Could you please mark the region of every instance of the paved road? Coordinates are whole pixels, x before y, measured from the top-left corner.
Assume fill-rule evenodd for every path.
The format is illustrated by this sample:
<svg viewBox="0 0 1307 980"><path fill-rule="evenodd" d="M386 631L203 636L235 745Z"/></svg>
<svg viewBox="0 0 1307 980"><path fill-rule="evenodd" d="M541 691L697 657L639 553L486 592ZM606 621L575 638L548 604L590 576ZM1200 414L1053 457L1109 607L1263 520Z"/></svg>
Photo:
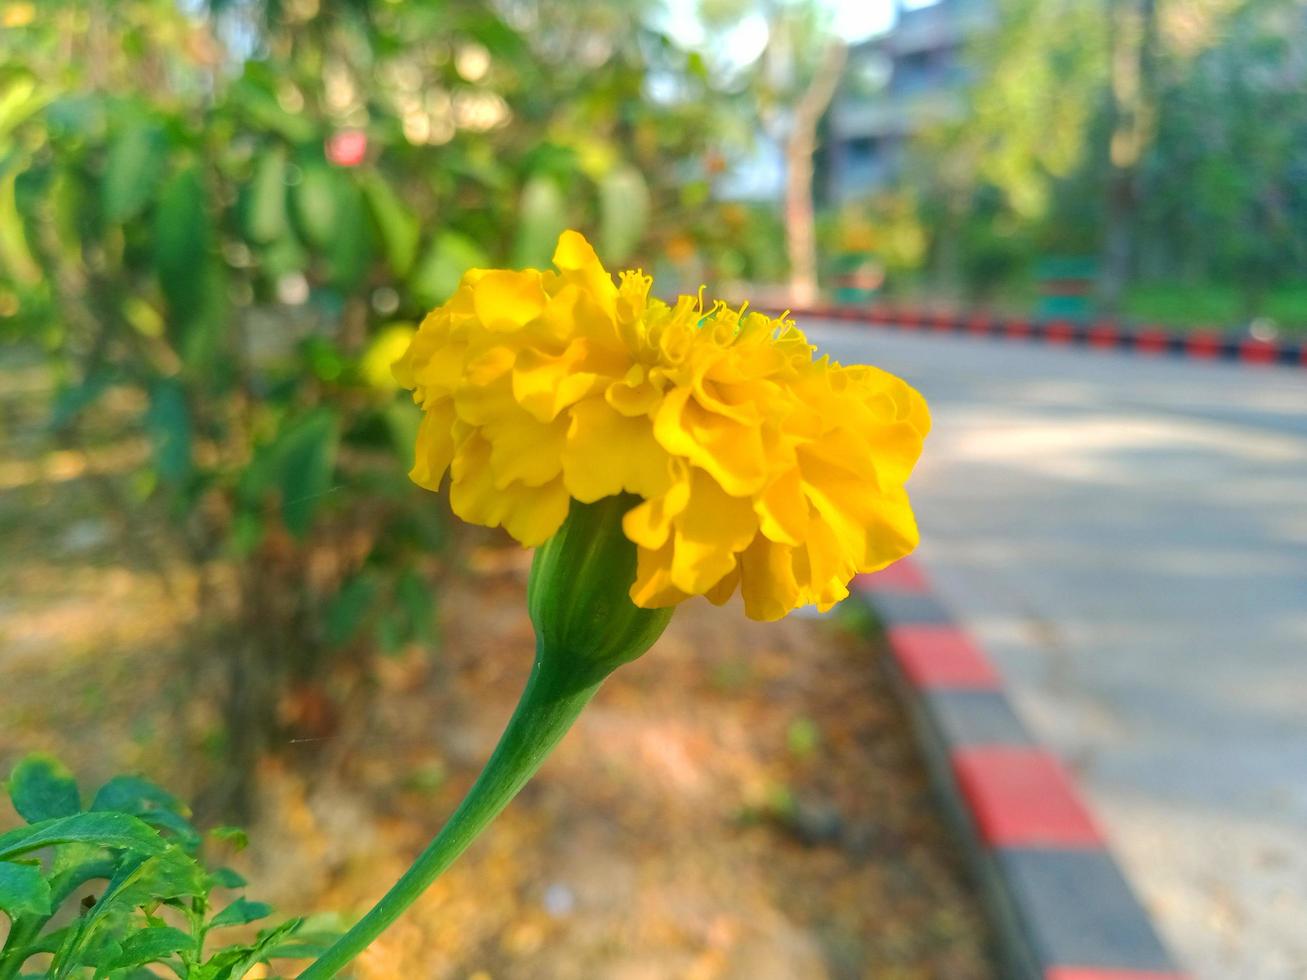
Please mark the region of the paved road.
<svg viewBox="0 0 1307 980"><path fill-rule="evenodd" d="M1177 955L1203 980L1301 980L1307 976L1307 371L1148 358L976 338L893 333L810 321L804 324L814 342L842 361L870 361L904 376L927 395L936 423L911 488L924 535L919 556L944 597L992 653L1027 724L1074 767L1129 875Z"/></svg>

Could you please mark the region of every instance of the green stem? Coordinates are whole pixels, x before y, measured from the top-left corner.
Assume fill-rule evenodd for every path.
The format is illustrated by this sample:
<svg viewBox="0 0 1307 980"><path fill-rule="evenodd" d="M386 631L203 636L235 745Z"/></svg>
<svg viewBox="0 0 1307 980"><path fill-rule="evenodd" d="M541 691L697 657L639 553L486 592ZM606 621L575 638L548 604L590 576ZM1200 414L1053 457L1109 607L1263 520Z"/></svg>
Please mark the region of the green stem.
<svg viewBox="0 0 1307 980"><path fill-rule="evenodd" d="M300 975L299 980L325 980L334 976L389 927L474 840L514 797L536 771L598 689L607 671L595 678L596 671L567 670L568 658L554 656L544 657L539 652L516 709L488 763L454 814L415 862L376 905Z"/></svg>

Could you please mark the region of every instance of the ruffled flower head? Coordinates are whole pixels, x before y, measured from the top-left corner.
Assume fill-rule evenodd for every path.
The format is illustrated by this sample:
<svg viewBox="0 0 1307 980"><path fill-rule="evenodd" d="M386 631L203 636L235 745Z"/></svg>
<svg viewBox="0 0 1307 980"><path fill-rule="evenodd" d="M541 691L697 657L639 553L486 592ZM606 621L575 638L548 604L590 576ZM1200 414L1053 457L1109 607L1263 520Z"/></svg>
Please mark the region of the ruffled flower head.
<svg viewBox="0 0 1307 980"><path fill-rule="evenodd" d="M625 493L634 496L621 522L626 537L637 546L637 572L629 594L636 606L658 609L701 594L720 605L739 587L749 618L770 621L805 603L827 609L844 597L854 574L879 569L912 551L919 537L904 486L930 426L923 398L901 379L871 366L841 366L815 351L792 322L683 296L673 306L650 296L651 278L625 271L616 284L580 233L563 233L553 259L558 271L470 270L451 299L428 315L393 371L424 411L411 478L434 491L449 470L451 507L464 521L503 528L525 547L539 546L560 529L573 499L585 503Z"/></svg>

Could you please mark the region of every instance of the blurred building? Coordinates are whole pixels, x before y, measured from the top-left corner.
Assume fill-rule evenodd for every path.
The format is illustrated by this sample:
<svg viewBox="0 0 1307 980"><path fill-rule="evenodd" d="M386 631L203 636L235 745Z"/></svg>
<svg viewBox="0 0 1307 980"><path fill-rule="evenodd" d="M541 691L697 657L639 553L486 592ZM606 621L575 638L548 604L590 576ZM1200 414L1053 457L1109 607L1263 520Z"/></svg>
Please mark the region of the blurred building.
<svg viewBox="0 0 1307 980"><path fill-rule="evenodd" d="M964 95L972 80L965 63L965 49L978 35L994 27L997 20L996 0L940 0L927 6L900 6L892 30L852 46L844 80L829 113L825 147L825 191L829 200L840 201L867 195L890 180L901 169L907 139L926 125L960 117L965 108Z"/></svg>

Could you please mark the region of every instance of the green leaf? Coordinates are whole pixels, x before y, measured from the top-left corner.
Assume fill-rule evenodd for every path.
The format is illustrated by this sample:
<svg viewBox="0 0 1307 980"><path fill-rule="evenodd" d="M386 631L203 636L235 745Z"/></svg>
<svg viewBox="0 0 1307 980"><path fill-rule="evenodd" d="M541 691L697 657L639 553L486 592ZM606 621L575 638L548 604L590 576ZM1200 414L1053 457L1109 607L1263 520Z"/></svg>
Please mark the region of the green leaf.
<svg viewBox="0 0 1307 980"><path fill-rule="evenodd" d="M255 965L277 955L276 950L303 925L303 920L295 917L269 930L261 931L254 945L237 950L224 950L214 956L205 966L213 965L212 973L205 971L206 980L239 980Z"/></svg>
<svg viewBox="0 0 1307 980"><path fill-rule="evenodd" d="M377 594L377 583L374 577L365 573L355 576L346 582L333 598L326 612L325 631L328 644L338 648L347 644L356 637L363 622L371 610Z"/></svg>
<svg viewBox="0 0 1307 980"><path fill-rule="evenodd" d="M210 872L209 881L212 887L232 890L241 888L246 886L248 882L245 878L231 868L223 867Z"/></svg>
<svg viewBox="0 0 1307 980"><path fill-rule="evenodd" d="M252 241L259 243L270 243L284 236L289 228L286 201L286 162L284 152L279 146L263 153L257 160L252 181L247 190L245 221L246 233Z"/></svg>
<svg viewBox="0 0 1307 980"><path fill-rule="evenodd" d="M518 267L547 268L549 264L559 236L568 226L568 212L565 198L557 182L548 176L536 175L528 179L522 191L519 212L519 219L513 255L513 266Z"/></svg>
<svg viewBox="0 0 1307 980"><path fill-rule="evenodd" d="M456 290L463 275L469 268L482 267L488 264L488 257L473 240L457 232L445 231L437 236L414 270L410 282L415 298L424 306L433 306L443 302Z"/></svg>
<svg viewBox="0 0 1307 980"><path fill-rule="evenodd" d="M633 255L645 233L651 208L649 190L641 172L630 166L620 166L606 174L599 182L600 219L599 224L599 252L607 263L624 263Z"/></svg>
<svg viewBox="0 0 1307 980"><path fill-rule="evenodd" d="M208 924L213 928L246 924L269 916L273 910L271 906L266 903L251 901L242 897L237 899L212 918Z"/></svg>
<svg viewBox="0 0 1307 980"><path fill-rule="evenodd" d="M112 778L98 790L89 809L93 811L114 811L131 813L157 829L171 831L183 846L192 849L200 843L200 833L187 821L188 810L177 798L165 790L140 777L124 775Z"/></svg>
<svg viewBox="0 0 1307 980"><path fill-rule="evenodd" d="M249 842L247 833L242 828L227 826L222 826L211 829L208 833L211 838L225 843L238 851L245 849Z"/></svg>
<svg viewBox="0 0 1307 980"><path fill-rule="evenodd" d="M79 383L60 388L52 401L50 427L56 431L61 430L99 400L111 385L111 379L104 371L89 375Z"/></svg>
<svg viewBox="0 0 1307 980"><path fill-rule="evenodd" d="M429 644L435 640L434 615L436 608L436 594L418 572L410 568L399 579L396 585L395 594L397 602L407 615L410 637L420 643Z"/></svg>
<svg viewBox="0 0 1307 980"><path fill-rule="evenodd" d="M386 181L378 173L370 172L363 177L363 192L380 238L387 262L393 275L400 280L408 274L416 257L420 239L420 229L417 218L401 201Z"/></svg>
<svg viewBox="0 0 1307 980"><path fill-rule="evenodd" d="M192 473L191 445L192 441L190 412L182 386L176 380L164 378L156 382L149 391L149 401L144 420L145 428L151 439L155 469L164 483L174 486L182 485Z"/></svg>
<svg viewBox="0 0 1307 980"><path fill-rule="evenodd" d="M342 180L338 182L333 235L328 250L332 283L344 292L351 292L358 288L368 270L372 254L372 231L362 194L352 181Z"/></svg>
<svg viewBox="0 0 1307 980"><path fill-rule="evenodd" d="M169 319L174 328L180 328L193 320L204 304L205 279L208 269L207 257L212 234L204 190L198 170L191 167L179 172L166 182L160 194L155 223L155 266L169 310Z"/></svg>
<svg viewBox="0 0 1307 980"><path fill-rule="evenodd" d="M49 90L40 87L31 72L20 68L8 75L0 89L0 139L5 139L13 129L36 112L50 97Z"/></svg>
<svg viewBox="0 0 1307 980"><path fill-rule="evenodd" d="M337 418L330 409L317 409L282 436L281 444L280 479L282 517L288 529L295 535L301 537L309 530L317 510L331 490L339 438Z"/></svg>
<svg viewBox="0 0 1307 980"><path fill-rule="evenodd" d="M191 897L204 894L207 881L206 876L197 861L177 846L169 846L161 852L147 857L134 856L121 862L117 871L85 920L86 925L82 942L113 915L162 901Z"/></svg>
<svg viewBox="0 0 1307 980"><path fill-rule="evenodd" d="M8 915L11 921L21 915L29 914L43 916L52 914L50 884L42 877L40 866L2 862L0 866L0 909Z"/></svg>
<svg viewBox="0 0 1307 980"><path fill-rule="evenodd" d="M123 128L110 145L101 189L105 219L111 223L122 223L132 218L143 209L157 185L166 149L162 134L152 123L135 121Z"/></svg>
<svg viewBox="0 0 1307 980"><path fill-rule="evenodd" d="M121 775L112 778L97 790L89 809L95 811L119 811L139 816L142 812L158 809L184 813L186 808L175 796L157 785L137 776Z"/></svg>
<svg viewBox="0 0 1307 980"><path fill-rule="evenodd" d="M292 210L297 226L306 241L317 248L324 248L332 242L336 233L343 179L339 173L323 162L311 162L303 166L299 183L292 188L291 198Z"/></svg>
<svg viewBox="0 0 1307 980"><path fill-rule="evenodd" d="M245 75L232 86L231 101L246 115L255 130L274 132L293 144L311 142L317 134L313 123L303 115L288 112L279 105L275 95L276 80L272 75L272 71L266 64L251 62L245 66Z"/></svg>
<svg viewBox="0 0 1307 980"><path fill-rule="evenodd" d="M51 756L40 754L33 754L24 758L16 765L9 778L8 789L15 809L29 824L54 818L72 815L81 811L81 800L75 779L63 764Z"/></svg>
<svg viewBox="0 0 1307 980"><path fill-rule="evenodd" d="M126 814L111 812L87 812L49 820L0 834L0 861L6 861L46 846L75 842L131 851L140 854L158 854L168 846L158 833L138 818Z"/></svg>
<svg viewBox="0 0 1307 980"><path fill-rule="evenodd" d="M17 174L15 170L0 176L0 274L6 273L17 282L30 286L40 282L41 270L32 256L22 218L18 210L15 189Z"/></svg>
<svg viewBox="0 0 1307 980"><path fill-rule="evenodd" d="M147 927L131 934L122 940L119 952L108 964L110 969L126 969L164 960L172 954L195 947L195 939L187 933L172 926L161 925Z"/></svg>

